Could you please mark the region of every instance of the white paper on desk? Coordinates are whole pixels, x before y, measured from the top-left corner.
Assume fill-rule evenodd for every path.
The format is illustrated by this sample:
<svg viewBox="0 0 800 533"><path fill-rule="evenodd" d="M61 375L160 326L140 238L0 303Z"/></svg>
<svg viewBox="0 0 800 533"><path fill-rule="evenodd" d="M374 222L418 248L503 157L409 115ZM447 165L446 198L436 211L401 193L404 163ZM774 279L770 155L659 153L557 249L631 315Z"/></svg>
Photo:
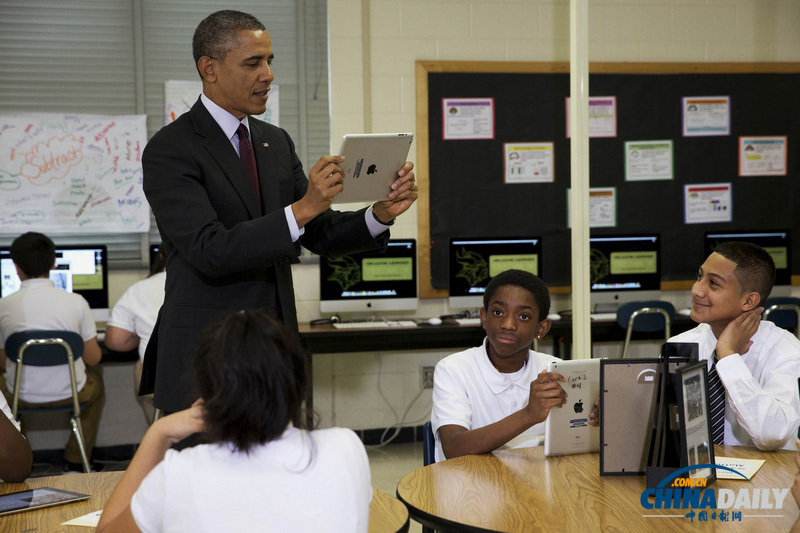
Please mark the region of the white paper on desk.
<svg viewBox="0 0 800 533"><path fill-rule="evenodd" d="M745 459L722 457L715 457L715 464L733 469L739 472L750 480L765 462L765 460L753 459ZM741 480L742 478L730 472L722 470L716 470L716 476L720 479L737 479Z"/></svg>
<svg viewBox="0 0 800 533"><path fill-rule="evenodd" d="M68 526L77 526L94 527L96 528L99 522L100 517L103 511L99 510L94 512L81 516L65 522L60 525Z"/></svg>

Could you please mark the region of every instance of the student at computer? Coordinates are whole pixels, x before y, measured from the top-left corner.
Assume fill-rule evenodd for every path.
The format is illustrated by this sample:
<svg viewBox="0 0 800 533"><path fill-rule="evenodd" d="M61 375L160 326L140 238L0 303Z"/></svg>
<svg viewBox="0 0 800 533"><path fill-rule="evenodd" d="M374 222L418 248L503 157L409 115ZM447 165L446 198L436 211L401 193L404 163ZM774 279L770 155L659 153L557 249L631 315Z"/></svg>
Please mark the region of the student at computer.
<svg viewBox="0 0 800 533"><path fill-rule="evenodd" d="M26 438L21 434L19 423L13 416L5 396L0 393L0 409L3 413L0 417L0 480L8 482L21 482L29 476L32 468L32 454L30 446Z"/></svg>
<svg viewBox="0 0 800 533"><path fill-rule="evenodd" d="M102 355L96 337L96 326L88 303L82 296L56 288L48 273L56 264L55 246L51 239L40 233L28 232L13 241L9 251L22 284L18 291L0 300L0 347L4 346L6 339L13 333L29 330L57 330L78 332L84 340L83 354L74 364L80 402L89 404L81 410L81 421L86 452L90 459L96 439L104 396L103 378L95 365L100 362ZM69 370L66 365L47 367L26 366L23 371L18 404L23 407L56 407L72 405L72 394ZM0 389L10 402L15 382L16 363L7 359L4 349L0 348L0 367L6 371L5 376L0 375ZM79 446L75 434L71 433L64 452L64 471L83 471ZM93 465L93 469L100 470L100 465Z"/></svg>
<svg viewBox="0 0 800 533"><path fill-rule="evenodd" d="M483 345L445 357L436 366L434 374L433 404L431 422L436 441L435 461L471 454L487 453L502 447L510 448L540 445L544 432L544 422L551 408L563 406L568 396L557 381L564 381L563 375L545 372L547 363L561 359L530 350L534 338L541 339L549 330L552 322L547 318L550 308L550 299L547 287L540 278L522 270L509 270L494 276L486 288L480 316L487 335Z"/></svg>
<svg viewBox="0 0 800 533"><path fill-rule="evenodd" d="M138 395L145 349L155 325L159 310L164 300L166 276L165 268L166 260L165 254L159 250L154 256L148 277L131 285L114 306L105 331L105 346L111 350L128 351L138 347L139 359L135 364L134 379L135 390ZM149 424L154 415L153 399L151 394L139 398Z"/></svg>
<svg viewBox="0 0 800 533"><path fill-rule="evenodd" d="M150 427L130 465L105 507L97 531L219 531L366 532L372 490L366 450L353 431L341 428L303 430L304 416L301 409L306 383L303 355L285 328L264 311L237 312L210 326L201 337L195 367L195 376L200 398L191 408L159 419ZM172 444L196 432L203 432L204 444L178 451L169 449Z"/></svg>
<svg viewBox="0 0 800 533"><path fill-rule="evenodd" d="M775 265L769 254L759 246L744 242L727 242L717 246L700 268L691 292L692 300L691 318L700 325L691 330L672 337L669 341L699 343L699 358L709 361L709 370L713 365L715 352L717 358L716 371L725 389L724 445L755 446L763 450L792 449L800 418L800 401L798 397L798 378L800 374L800 339L771 322L761 320L763 305L772 289L775 275Z"/></svg>

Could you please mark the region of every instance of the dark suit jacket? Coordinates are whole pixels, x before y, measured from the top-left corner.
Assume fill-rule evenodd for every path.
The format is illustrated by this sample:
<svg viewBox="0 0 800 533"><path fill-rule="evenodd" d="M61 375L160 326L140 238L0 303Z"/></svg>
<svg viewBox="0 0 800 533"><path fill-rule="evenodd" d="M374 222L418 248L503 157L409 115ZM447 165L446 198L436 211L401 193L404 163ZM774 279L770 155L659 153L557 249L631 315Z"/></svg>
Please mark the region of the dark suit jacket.
<svg viewBox="0 0 800 533"><path fill-rule="evenodd" d="M297 331L296 310L290 264L298 261L299 246L292 242L283 208L302 197L307 189L307 180L289 135L283 130L250 117L249 124L258 170L264 215L260 216L256 199L243 165L230 142L199 99L191 110L153 136L143 152L144 191L154 213L167 257L167 275L165 299L146 357L142 392L154 387L156 407L169 411L187 408L197 397L194 381L194 359L198 346L198 336L204 327L230 313L243 309L264 308L272 310L277 303L283 320L290 330ZM306 225L300 243L319 255L334 256L380 248L388 242L388 231L375 239L368 233L363 211L342 213L328 210Z"/></svg>

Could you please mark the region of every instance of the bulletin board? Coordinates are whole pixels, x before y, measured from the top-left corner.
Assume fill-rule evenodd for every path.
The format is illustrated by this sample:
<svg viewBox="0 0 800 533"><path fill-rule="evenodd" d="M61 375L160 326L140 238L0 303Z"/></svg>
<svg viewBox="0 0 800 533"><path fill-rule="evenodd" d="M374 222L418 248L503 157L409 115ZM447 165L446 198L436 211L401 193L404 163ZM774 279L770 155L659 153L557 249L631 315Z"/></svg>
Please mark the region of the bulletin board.
<svg viewBox="0 0 800 533"><path fill-rule="evenodd" d="M616 136L590 138L590 188L613 188L616 198L614 227L591 228L592 235L657 232L661 234L662 289L688 289L704 256L703 235L706 231L790 229L793 237L792 255L793 285L800 285L800 187L798 159L800 138L800 63L591 63L589 85L590 97L613 96L616 100ZM567 137L567 98L569 94L569 63L417 61L416 68L417 96L417 175L421 191L418 212L420 297L447 297L448 238L542 236L542 277L554 293L568 293L571 276L571 238L568 226L568 190L570 186L570 143ZM493 139L445 139L443 101L452 98L493 100ZM504 143L552 143L554 180L546 183L507 183ZM668 140L672 143L672 179L640 181L626 180L626 142ZM739 176L740 137L785 137L785 175ZM683 128L684 97L728 97L729 133L706 136L685 136ZM730 184L732 220L686 224L685 201L686 187L699 184Z"/></svg>

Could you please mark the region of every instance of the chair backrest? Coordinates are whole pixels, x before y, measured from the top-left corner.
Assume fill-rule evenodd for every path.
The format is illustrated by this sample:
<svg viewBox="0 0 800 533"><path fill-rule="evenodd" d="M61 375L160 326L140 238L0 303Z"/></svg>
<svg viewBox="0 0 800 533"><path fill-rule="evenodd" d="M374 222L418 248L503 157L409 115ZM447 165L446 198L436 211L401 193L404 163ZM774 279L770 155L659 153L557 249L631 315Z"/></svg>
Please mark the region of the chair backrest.
<svg viewBox="0 0 800 533"><path fill-rule="evenodd" d="M620 305L617 311L617 321L620 327L627 329L629 325L631 316L638 311L645 309L664 309L669 317L669 323L674 322L675 310L674 305L667 301L655 300L629 302ZM636 313L632 327L633 331L642 332L649 332L665 330L666 326L664 315L659 312L655 313L650 312L644 313Z"/></svg>
<svg viewBox="0 0 800 533"><path fill-rule="evenodd" d="M5 350L8 357L13 361L18 362L20 350L25 345L23 364L34 366L53 366L67 364L64 347L60 342L64 342L69 346L74 360L82 356L84 347L84 342L80 334L72 331L46 330L29 330L15 333L9 336L5 343ZM27 345L28 341L34 341Z"/></svg>
<svg viewBox="0 0 800 533"><path fill-rule="evenodd" d="M423 424L422 432L423 444L423 465L426 466L435 463L435 440L432 428L431 422L428 421Z"/></svg>
<svg viewBox="0 0 800 533"><path fill-rule="evenodd" d="M797 328L800 317L800 298L792 297L774 297L767 299L763 306L765 310L763 314L763 319L771 321L781 328Z"/></svg>

